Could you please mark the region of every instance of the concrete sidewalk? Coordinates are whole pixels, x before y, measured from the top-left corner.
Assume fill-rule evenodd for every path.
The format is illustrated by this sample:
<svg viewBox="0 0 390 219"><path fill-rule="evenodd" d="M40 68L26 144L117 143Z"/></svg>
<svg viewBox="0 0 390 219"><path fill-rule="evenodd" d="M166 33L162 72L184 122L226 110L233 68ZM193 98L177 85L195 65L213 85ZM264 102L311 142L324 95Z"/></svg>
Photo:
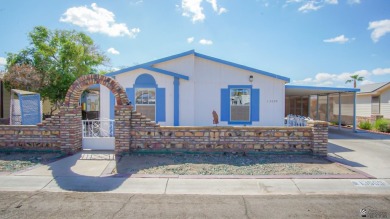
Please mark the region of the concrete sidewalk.
<svg viewBox="0 0 390 219"><path fill-rule="evenodd" d="M37 191L60 192L97 192L120 193L145 194L188 194L211 195L285 195L308 194L382 194L390 195L390 179L211 179L197 179L179 178L175 177L171 178L141 178L112 176L110 172L115 164L115 157L109 153L105 154L91 153L79 153L52 163L47 165L43 165L24 171L5 176L0 176L0 191Z"/></svg>
<svg viewBox="0 0 390 219"><path fill-rule="evenodd" d="M390 195L390 179L283 179L187 179L165 178L135 178L113 177L64 176L53 177L47 176L0 176L0 191L36 191L59 192L97 192L120 193L145 194L188 194L211 195L286 195L309 194L351 194Z"/></svg>

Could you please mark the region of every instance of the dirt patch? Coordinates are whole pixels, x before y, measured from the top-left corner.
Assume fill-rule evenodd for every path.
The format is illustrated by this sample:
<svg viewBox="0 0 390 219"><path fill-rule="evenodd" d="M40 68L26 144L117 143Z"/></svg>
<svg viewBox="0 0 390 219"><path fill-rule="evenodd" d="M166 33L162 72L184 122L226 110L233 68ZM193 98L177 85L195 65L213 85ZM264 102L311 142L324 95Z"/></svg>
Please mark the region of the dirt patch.
<svg viewBox="0 0 390 219"><path fill-rule="evenodd" d="M230 154L224 155L197 155L179 154L157 155L133 155L127 155L122 157L113 173L124 174L148 174L171 175L329 175L356 174L356 173L336 163L331 162L326 159L307 155L234 155Z"/></svg>
<svg viewBox="0 0 390 219"><path fill-rule="evenodd" d="M57 160L65 156L64 154L58 153L52 152L54 153L34 152L30 153L14 152L0 152L0 172L5 173L10 173L20 171L34 166L40 164L45 164L56 161Z"/></svg>

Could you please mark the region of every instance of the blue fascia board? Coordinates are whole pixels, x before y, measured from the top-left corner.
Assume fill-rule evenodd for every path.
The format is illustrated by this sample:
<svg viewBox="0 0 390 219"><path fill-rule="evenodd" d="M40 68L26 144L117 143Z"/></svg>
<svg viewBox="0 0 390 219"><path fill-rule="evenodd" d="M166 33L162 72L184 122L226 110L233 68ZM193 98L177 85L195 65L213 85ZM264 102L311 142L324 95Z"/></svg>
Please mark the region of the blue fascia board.
<svg viewBox="0 0 390 219"><path fill-rule="evenodd" d="M285 85L285 88L294 89L298 89L315 90L333 91L338 92L358 92L361 90L358 88L349 88L331 87L324 87L310 86L292 85Z"/></svg>
<svg viewBox="0 0 390 219"><path fill-rule="evenodd" d="M288 83L290 82L290 78L289 78L271 73L257 69L249 67L231 62L216 58L202 54L194 52L195 56L198 57L212 61L227 65L241 69L249 71L263 75L271 77L282 80Z"/></svg>
<svg viewBox="0 0 390 219"><path fill-rule="evenodd" d="M179 79L189 80L189 77L185 75L180 74L165 70L159 68L151 67L144 66L143 68L147 70L153 71L156 72L167 75L174 77L181 78Z"/></svg>
<svg viewBox="0 0 390 219"><path fill-rule="evenodd" d="M195 50L190 50L188 51L174 55L159 59L141 64L127 68L122 69L120 70L105 74L105 76L109 76L109 77L123 73L137 69L141 68L150 67L156 64L168 61L182 57L196 53L193 51Z"/></svg>

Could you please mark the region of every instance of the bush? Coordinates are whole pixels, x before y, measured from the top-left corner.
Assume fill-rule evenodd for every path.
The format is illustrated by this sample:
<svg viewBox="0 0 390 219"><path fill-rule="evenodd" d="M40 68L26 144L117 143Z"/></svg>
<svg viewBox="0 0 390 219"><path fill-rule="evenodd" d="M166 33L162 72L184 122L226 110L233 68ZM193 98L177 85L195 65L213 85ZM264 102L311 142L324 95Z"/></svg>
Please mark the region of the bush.
<svg viewBox="0 0 390 219"><path fill-rule="evenodd" d="M358 126L359 126L359 128L366 130L371 130L372 128L372 124L368 121L364 121L360 122Z"/></svg>
<svg viewBox="0 0 390 219"><path fill-rule="evenodd" d="M374 124L374 128L379 131L384 132L390 132L389 125L390 125L390 121L382 118L377 120L376 120Z"/></svg>

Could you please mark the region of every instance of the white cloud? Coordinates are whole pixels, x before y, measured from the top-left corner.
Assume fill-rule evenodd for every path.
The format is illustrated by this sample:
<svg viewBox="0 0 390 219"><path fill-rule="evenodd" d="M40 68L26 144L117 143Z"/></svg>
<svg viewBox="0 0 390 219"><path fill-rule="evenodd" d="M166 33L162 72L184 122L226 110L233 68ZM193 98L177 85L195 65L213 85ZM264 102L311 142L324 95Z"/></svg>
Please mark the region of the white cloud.
<svg viewBox="0 0 390 219"><path fill-rule="evenodd" d="M345 37L344 35L342 35L332 38L323 40L324 42L331 43L338 43L342 44L347 42L351 39Z"/></svg>
<svg viewBox="0 0 390 219"><path fill-rule="evenodd" d="M359 0L348 0L348 3L351 4L359 4L362 2Z"/></svg>
<svg viewBox="0 0 390 219"><path fill-rule="evenodd" d="M206 16L202 13L203 9L200 5L202 1L203 0L182 0L182 6L183 12L182 14L183 16L192 17L192 22L203 21L205 18Z"/></svg>
<svg viewBox="0 0 390 219"><path fill-rule="evenodd" d="M368 80L363 80L361 83L361 85L365 85L370 84L376 83L375 82Z"/></svg>
<svg viewBox="0 0 390 219"><path fill-rule="evenodd" d="M214 43L210 40L202 39L199 41L200 44L205 45L211 45Z"/></svg>
<svg viewBox="0 0 390 219"><path fill-rule="evenodd" d="M325 3L330 4L338 4L338 0L325 0Z"/></svg>
<svg viewBox="0 0 390 219"><path fill-rule="evenodd" d="M378 69L374 69L372 73L375 75L383 75L390 74L390 68L384 68L386 69L382 68L376 68Z"/></svg>
<svg viewBox="0 0 390 219"><path fill-rule="evenodd" d="M225 13L227 13L227 9L222 7L221 7L218 12L218 15Z"/></svg>
<svg viewBox="0 0 390 219"><path fill-rule="evenodd" d="M388 33L390 33L390 20L386 19L387 20L374 21L369 23L368 31L369 30L373 29L373 32L371 33L371 37L374 42L378 42L380 38L387 34Z"/></svg>
<svg viewBox="0 0 390 219"><path fill-rule="evenodd" d="M0 57L0 66L5 66L6 64L6 59L4 57Z"/></svg>
<svg viewBox="0 0 390 219"><path fill-rule="evenodd" d="M321 8L322 6L317 4L317 2L315 1L308 1L308 2L301 6L298 10L298 11L305 12L311 11L315 11Z"/></svg>
<svg viewBox="0 0 390 219"><path fill-rule="evenodd" d="M203 8L201 5L203 1L204 0L182 0L181 3L181 7L183 11L182 15L187 17L191 17L192 18L192 22L195 23L199 21L203 21L206 17L206 16L203 12ZM206 0L211 6L214 11L215 12L219 15L227 12L227 8L219 7L217 1L218 0Z"/></svg>
<svg viewBox="0 0 390 219"><path fill-rule="evenodd" d="M306 13L307 12L312 11L316 11L327 5L336 5L340 2L337 0L286 0L285 5L284 3L283 7L286 7L291 4L296 4L298 3L302 5L298 8L298 11Z"/></svg>
<svg viewBox="0 0 390 219"><path fill-rule="evenodd" d="M98 7L96 3L92 3L90 9L86 6L74 7L67 9L66 11L60 19L60 21L73 24L84 28L88 31L92 33L102 33L112 37L124 36L128 36L134 39L139 32L140 32L140 28L135 28L129 29L125 23L116 23L114 13L104 8Z"/></svg>
<svg viewBox="0 0 390 219"><path fill-rule="evenodd" d="M192 43L193 42L195 38L193 37L189 37L188 39L187 37L187 42L190 43Z"/></svg>
<svg viewBox="0 0 390 219"><path fill-rule="evenodd" d="M114 47L113 49L112 47L108 49L107 52L115 55L119 55L120 54L119 51L117 51Z"/></svg>
<svg viewBox="0 0 390 219"><path fill-rule="evenodd" d="M350 72L344 72L339 74L323 73L318 73L312 78L313 77L306 78L302 80L293 80L292 84L306 85L317 86L332 86L345 87L345 81L350 79L350 76L354 75L358 75L364 77L364 81L361 83L371 83L366 78L373 74L372 72L365 70L358 70L360 71Z"/></svg>

